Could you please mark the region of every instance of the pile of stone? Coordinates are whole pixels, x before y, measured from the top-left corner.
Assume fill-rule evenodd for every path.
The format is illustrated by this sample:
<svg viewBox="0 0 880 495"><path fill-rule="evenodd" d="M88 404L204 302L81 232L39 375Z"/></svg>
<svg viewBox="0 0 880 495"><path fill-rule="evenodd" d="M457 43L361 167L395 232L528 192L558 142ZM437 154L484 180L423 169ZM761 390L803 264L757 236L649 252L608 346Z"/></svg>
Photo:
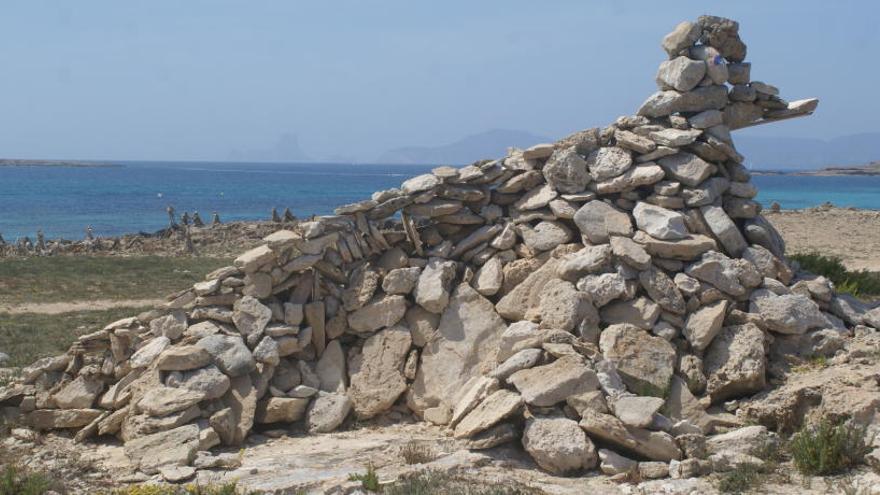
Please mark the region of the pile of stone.
<svg viewBox="0 0 880 495"><path fill-rule="evenodd" d="M646 101L636 116L621 117L609 127L584 130L562 139L461 168L441 167L325 216L270 234L263 244L170 299L163 309L114 322L80 339L64 355L43 359L24 370L21 382L0 392L0 405L36 430L73 429L77 440L112 435L122 440L131 462L144 474L233 465L235 457L210 454L211 447L240 445L252 431L290 426L316 433L331 432L348 420L411 414L441 426L476 450L518 441L542 469L558 474L598 469L607 474L648 478L691 476L755 461L748 453L717 448L768 434L760 427L711 436L741 422L716 408L768 388L768 354L781 348L790 356L832 355L851 334L880 328L880 311L835 293L827 279L796 273L784 257L784 243L753 199L756 192L729 130L811 112L817 100L785 103L773 86L752 80L735 21L703 16L696 22L683 22L662 41L670 59L662 63L656 79L661 90Z"/></svg>

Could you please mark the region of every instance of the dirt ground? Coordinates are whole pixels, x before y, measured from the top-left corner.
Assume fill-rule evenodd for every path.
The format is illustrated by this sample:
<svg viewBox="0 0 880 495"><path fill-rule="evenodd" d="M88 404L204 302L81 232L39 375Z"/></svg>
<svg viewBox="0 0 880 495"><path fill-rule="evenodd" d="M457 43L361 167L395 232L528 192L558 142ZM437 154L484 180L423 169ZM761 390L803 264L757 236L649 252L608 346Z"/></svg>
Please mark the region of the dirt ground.
<svg viewBox="0 0 880 495"><path fill-rule="evenodd" d="M779 212L764 211L764 215L780 232L785 241L788 254L818 252L822 254L840 257L847 268L851 270L861 270L880 271L880 211L839 208L812 208L801 210L783 210Z"/></svg>

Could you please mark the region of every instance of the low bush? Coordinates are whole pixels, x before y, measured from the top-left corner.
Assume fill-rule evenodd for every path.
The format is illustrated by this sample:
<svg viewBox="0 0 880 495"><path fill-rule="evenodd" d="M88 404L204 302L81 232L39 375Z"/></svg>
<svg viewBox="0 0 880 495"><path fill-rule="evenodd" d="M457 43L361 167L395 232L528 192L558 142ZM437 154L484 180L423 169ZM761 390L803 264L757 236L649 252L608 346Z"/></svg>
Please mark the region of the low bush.
<svg viewBox="0 0 880 495"><path fill-rule="evenodd" d="M408 441L401 449L401 455L407 464L421 464L430 462L435 459L436 455L431 445L422 442L412 441Z"/></svg>
<svg viewBox="0 0 880 495"><path fill-rule="evenodd" d="M744 493L751 492L760 485L761 479L761 471L758 466L751 464L740 464L734 469L724 474L719 482L718 488L721 493Z"/></svg>
<svg viewBox="0 0 880 495"><path fill-rule="evenodd" d="M880 273L863 270L859 271L848 271L839 257L828 256L817 253L800 253L787 256L789 259L798 263L802 269L815 274L824 276L834 283L838 292L845 292L857 297L880 295Z"/></svg>
<svg viewBox="0 0 880 495"><path fill-rule="evenodd" d="M51 490L61 493L66 493L61 483L45 473L24 468L11 464L4 466L0 472L0 495L42 495L46 492Z"/></svg>
<svg viewBox="0 0 880 495"><path fill-rule="evenodd" d="M795 466L804 475L825 475L842 473L850 468L863 462L865 455L871 451L871 439L867 438L866 428L849 422L836 424L824 418L817 424L805 427L791 438L788 448Z"/></svg>

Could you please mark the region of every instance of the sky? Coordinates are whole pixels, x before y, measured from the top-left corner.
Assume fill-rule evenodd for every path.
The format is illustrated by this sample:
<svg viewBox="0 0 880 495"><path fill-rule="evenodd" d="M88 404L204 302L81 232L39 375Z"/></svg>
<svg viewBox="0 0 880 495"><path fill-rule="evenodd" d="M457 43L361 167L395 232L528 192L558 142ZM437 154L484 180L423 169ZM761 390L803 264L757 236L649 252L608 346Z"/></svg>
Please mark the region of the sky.
<svg viewBox="0 0 880 495"><path fill-rule="evenodd" d="M876 92L880 77L877 51L880 46L880 1L608 1L446 0L439 2L404 0L371 1L177 0L124 1L112 0L3 0L0 11L0 156L11 158L170 160L221 160L297 144L313 159L370 161L388 149L416 145L440 145L495 128L514 129L555 138L635 112L643 100L655 90L654 75L665 54L658 43L679 22L707 13L739 20L754 79L776 84L786 98L820 97L820 109L813 117L740 131L754 135L823 138L880 130Z"/></svg>

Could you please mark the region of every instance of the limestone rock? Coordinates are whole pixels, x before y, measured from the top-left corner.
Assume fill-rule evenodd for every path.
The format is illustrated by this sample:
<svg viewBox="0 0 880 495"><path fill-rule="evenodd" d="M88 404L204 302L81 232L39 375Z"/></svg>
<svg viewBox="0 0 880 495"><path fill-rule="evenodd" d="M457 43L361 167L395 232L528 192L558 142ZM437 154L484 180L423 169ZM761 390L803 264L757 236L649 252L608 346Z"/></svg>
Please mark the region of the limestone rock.
<svg viewBox="0 0 880 495"><path fill-rule="evenodd" d="M138 469L147 474L157 474L160 467L169 466L185 466L191 463L194 459L199 446L199 428L194 423L166 431L145 436L125 442L124 453Z"/></svg>
<svg viewBox="0 0 880 495"><path fill-rule="evenodd" d="M366 340L360 354L356 354L350 362L351 387L349 393L353 403L353 407L358 418L367 419L380 414L392 406L397 399L406 389L406 381L403 375L403 368L412 343L410 333L406 328L397 326L380 331Z"/></svg>
<svg viewBox="0 0 880 495"><path fill-rule="evenodd" d="M653 266L652 267L639 273L639 280L649 297L663 309L676 314L684 314L686 309L685 301L679 290L671 278L665 272Z"/></svg>
<svg viewBox="0 0 880 495"><path fill-rule="evenodd" d="M495 425L506 418L520 411L524 402L518 394L504 389L500 389L491 394L462 419L455 428L454 433L455 438L465 438L470 437Z"/></svg>
<svg viewBox="0 0 880 495"><path fill-rule="evenodd" d="M168 348L162 352L159 356L156 364L158 369L164 371L183 371L200 368L209 364L212 358L210 354L203 348L193 345L182 345Z"/></svg>
<svg viewBox="0 0 880 495"><path fill-rule="evenodd" d="M384 278L382 284L383 291L387 294L398 294L405 295L410 293L413 289L418 281L421 270L416 267L411 268L402 268L391 270Z"/></svg>
<svg viewBox="0 0 880 495"><path fill-rule="evenodd" d="M764 334L758 327L752 324L736 326L725 327L708 347L704 360L704 367L708 378L706 391L712 397L712 401L716 402L757 392L766 386L766 372L767 360L765 354Z"/></svg>
<svg viewBox="0 0 880 495"><path fill-rule="evenodd" d="M542 221L533 228L525 224L519 225L518 230L520 235L523 239L524 244L531 249L538 252L548 251L561 244L569 242L572 236L570 229L560 222L554 221Z"/></svg>
<svg viewBox="0 0 880 495"><path fill-rule="evenodd" d="M578 154L575 147L555 150L544 166L542 171L548 185L561 193L578 193L584 190L591 179L587 166L587 162Z"/></svg>
<svg viewBox="0 0 880 495"><path fill-rule="evenodd" d="M204 350L212 356L215 365L224 373L232 377L237 377L248 373L255 368L255 360L241 338L222 335L209 335L199 340L196 345Z"/></svg>
<svg viewBox="0 0 880 495"><path fill-rule="evenodd" d="M679 54L684 50L695 44L700 37L701 31L700 25L689 21L685 21L678 24L673 31L666 35L662 41L662 46L669 56L673 57Z"/></svg>
<svg viewBox="0 0 880 495"><path fill-rule="evenodd" d="M249 296L245 296L235 302L233 316L233 321L241 334L247 338L252 335L260 336L273 315L271 309L260 303L256 298Z"/></svg>
<svg viewBox="0 0 880 495"><path fill-rule="evenodd" d="M577 290L573 284L562 280L554 279L546 284L541 298L540 309L542 327L559 329L570 331L586 319L594 324L598 323L598 313L592 305L588 295Z"/></svg>
<svg viewBox="0 0 880 495"><path fill-rule="evenodd" d="M496 257L492 257L479 269L475 275L474 280L472 284L475 290L484 296L492 296L498 293L502 286L503 282L503 266L500 258Z"/></svg>
<svg viewBox="0 0 880 495"><path fill-rule="evenodd" d="M615 301L603 307L600 311L601 321L610 325L623 324L629 324L649 331L654 325L660 315L661 309L655 302L643 296L633 300Z"/></svg>
<svg viewBox="0 0 880 495"><path fill-rule="evenodd" d="M717 206L705 206L700 209L703 215L704 220L724 248L726 252L733 256L740 256L748 246L742 234L739 229L721 207Z"/></svg>
<svg viewBox="0 0 880 495"><path fill-rule="evenodd" d="M658 412L664 403L663 399L656 397L623 396L615 398L610 404L615 416L625 424L632 427L645 428L649 427L653 421L654 414Z"/></svg>
<svg viewBox="0 0 880 495"><path fill-rule="evenodd" d="M441 313L447 305L449 301L449 295L450 285L455 275L456 270L455 263L436 258L430 260L421 273L413 293L416 302L425 309L433 313Z"/></svg>
<svg viewBox="0 0 880 495"><path fill-rule="evenodd" d="M601 181L619 176L631 167L632 163L632 156L628 150L618 147L603 147L590 153L587 157L586 164L593 180L597 181Z"/></svg>
<svg viewBox="0 0 880 495"><path fill-rule="evenodd" d="M684 239L689 235L684 216L680 213L647 203L643 202L638 202L634 208L633 213L638 228L658 239L671 240Z"/></svg>
<svg viewBox="0 0 880 495"><path fill-rule="evenodd" d="M461 284L455 290L449 304L442 314L435 337L424 348L421 355L421 362L414 382L411 387L413 404L418 412L436 406L447 400L473 376L489 372L495 365L498 353L498 345L501 334L507 326L495 311L491 303L466 284Z"/></svg>
<svg viewBox="0 0 880 495"><path fill-rule="evenodd" d="M649 395L663 398L668 391L669 383L674 371L676 354L672 345L663 338L650 335L645 331L628 324L618 324L607 327L601 334L600 345L604 358L614 363L618 372L629 390L639 395Z"/></svg>
<svg viewBox="0 0 880 495"><path fill-rule="evenodd" d="M648 459L659 461L668 461L681 458L681 452L673 437L667 433L647 430L639 428L628 427L615 417L611 415L586 410L579 424L581 428L585 430L590 437L602 442L616 446L628 452L632 452Z"/></svg>
<svg viewBox="0 0 880 495"><path fill-rule="evenodd" d="M684 92L689 91L698 85L706 73L706 64L704 61L692 60L684 56L680 56L668 61L665 61L661 64L656 77L657 83L662 87Z"/></svg>
<svg viewBox="0 0 880 495"><path fill-rule="evenodd" d="M574 356L570 357L566 356L557 360L550 364L521 370L513 374L506 380L518 390L527 404L542 407L552 406L563 401L568 397L597 389L599 385L595 372L586 366L580 358Z"/></svg>
<svg viewBox="0 0 880 495"><path fill-rule="evenodd" d="M307 407L309 403L309 399L301 398L294 398L272 397L266 401L259 403L255 415L255 421L260 424L279 423L291 423L299 420L303 418Z"/></svg>
<svg viewBox="0 0 880 495"><path fill-rule="evenodd" d="M522 442L524 448L541 468L555 474L563 474L593 467L597 464L598 458L595 448L577 422L566 418L534 418L526 421Z"/></svg>
<svg viewBox="0 0 880 495"><path fill-rule="evenodd" d="M348 324L351 329L356 332L369 333L385 327L393 326L402 319L405 314L407 309L405 297L400 295L390 295L373 301L361 308L356 310L348 315Z"/></svg>
<svg viewBox="0 0 880 495"><path fill-rule="evenodd" d="M683 333L692 347L699 351L705 350L720 331L729 305L728 300L721 300L702 307L689 315L683 329Z"/></svg>
<svg viewBox="0 0 880 495"><path fill-rule="evenodd" d="M774 332L785 334L802 334L811 329L822 328L828 324L827 318L823 315L816 303L806 296L795 294L777 295L765 289L760 289L753 292L750 298L750 312L760 314L762 325Z"/></svg>
<svg viewBox="0 0 880 495"><path fill-rule="evenodd" d="M630 237L633 233L632 221L629 215L602 201L594 200L587 203L577 211L574 217L574 222L592 244L603 244L609 242L609 236L616 235Z"/></svg>
<svg viewBox="0 0 880 495"><path fill-rule="evenodd" d="M315 367L315 372L319 380L319 389L326 392L337 393L344 393L346 389L346 359L345 352L337 338L328 343L325 349Z"/></svg>
<svg viewBox="0 0 880 495"><path fill-rule="evenodd" d="M348 396L340 394L320 394L317 398L312 401L307 411L306 418L306 423L310 433L327 433L332 431L339 427L348 415L352 408L352 401Z"/></svg>

